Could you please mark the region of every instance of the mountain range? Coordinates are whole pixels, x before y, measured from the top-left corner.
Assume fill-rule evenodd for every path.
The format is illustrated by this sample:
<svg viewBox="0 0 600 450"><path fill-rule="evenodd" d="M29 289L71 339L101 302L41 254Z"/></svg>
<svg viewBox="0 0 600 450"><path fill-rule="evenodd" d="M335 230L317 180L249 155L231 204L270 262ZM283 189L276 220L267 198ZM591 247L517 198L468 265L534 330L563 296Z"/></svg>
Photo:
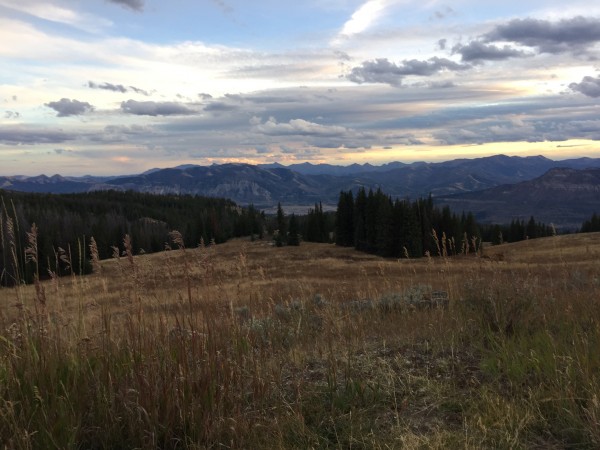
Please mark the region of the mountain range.
<svg viewBox="0 0 600 450"><path fill-rule="evenodd" d="M340 191L381 188L383 192L397 198L415 198L431 194L436 202L451 205L454 210L471 210L483 222L509 222L512 218L533 216L561 226L579 225L596 210L600 211L599 181L592 169L600 167L600 158L584 158L555 161L542 156L524 157L498 155L489 157L455 160L437 163L418 162L410 164L395 162L379 166L354 164L347 166L303 163L286 166L277 163L260 165L228 164L207 166L187 165L163 169L153 169L137 175L108 177L18 176L0 176L0 189L30 192L59 193L74 193L98 190L130 190L159 194L173 193L212 196L229 198L240 204L253 204L261 209L272 210L278 203L301 211L321 200L325 208L334 209Z"/></svg>
<svg viewBox="0 0 600 450"><path fill-rule="evenodd" d="M567 168L554 168L538 178L514 184L507 184L484 190L437 198L437 203L446 204L454 211L471 211L482 223L507 223L514 218L526 220L532 215L538 220L547 224L553 223L560 229L576 230L580 228L583 221L589 220L594 212L600 212L600 168L592 168L579 170Z"/></svg>

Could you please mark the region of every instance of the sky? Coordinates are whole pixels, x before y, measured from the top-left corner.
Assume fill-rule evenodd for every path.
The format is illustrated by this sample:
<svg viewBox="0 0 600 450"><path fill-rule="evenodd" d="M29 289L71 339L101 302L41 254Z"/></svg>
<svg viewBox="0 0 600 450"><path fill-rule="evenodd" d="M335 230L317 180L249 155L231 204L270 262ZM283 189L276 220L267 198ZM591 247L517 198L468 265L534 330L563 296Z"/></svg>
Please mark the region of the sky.
<svg viewBox="0 0 600 450"><path fill-rule="evenodd" d="M600 3L583 0L474 1L470 0L254 0L0 0L0 175L114 175L139 173L152 168L233 162L290 164L303 162L336 164L435 161L493 155L541 155L555 159L600 155Z"/></svg>

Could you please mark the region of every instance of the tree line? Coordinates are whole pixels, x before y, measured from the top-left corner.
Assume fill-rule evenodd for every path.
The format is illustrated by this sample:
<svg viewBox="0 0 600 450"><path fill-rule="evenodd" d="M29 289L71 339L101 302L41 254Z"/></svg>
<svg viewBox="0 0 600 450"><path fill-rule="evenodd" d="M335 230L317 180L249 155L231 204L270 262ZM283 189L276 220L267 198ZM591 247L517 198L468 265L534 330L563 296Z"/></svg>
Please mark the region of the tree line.
<svg viewBox="0 0 600 450"><path fill-rule="evenodd" d="M551 236L557 233L554 227L535 220L532 215L527 222L522 219L513 219L510 224L502 224L485 225L481 226L481 231L482 239L495 245L501 244L505 242L516 242L528 239L533 239L543 237Z"/></svg>
<svg viewBox="0 0 600 450"><path fill-rule="evenodd" d="M595 211L592 216L589 220L584 221L582 225L581 230L582 233L591 232L600 232L600 215L599 217Z"/></svg>
<svg viewBox="0 0 600 450"><path fill-rule="evenodd" d="M335 241L337 245L349 247L387 257L420 257L426 254L444 254L451 255L475 251L481 239L479 228L472 213L458 215L452 212L447 206L440 208L434 205L432 197L411 201L407 199L395 199L379 190L375 191L362 188L355 194L350 191L340 193L336 215L335 230Z"/></svg>
<svg viewBox="0 0 600 450"><path fill-rule="evenodd" d="M284 245L299 246L301 241L324 243L331 242L331 236L334 230L334 213L328 213L323 211L322 202L315 203L314 208L310 208L306 215L301 215L297 216L293 213L287 217L280 203L278 205L274 222L270 224L269 228L271 231L275 245L279 247Z"/></svg>
<svg viewBox="0 0 600 450"><path fill-rule="evenodd" d="M40 194L0 191L0 285L32 280L31 268L25 262L25 250L27 243L27 234L35 223L38 229L37 242L38 262L42 276L50 271L60 275L71 272L86 273L90 271L89 246L91 237L96 241L99 259L110 258L116 250L122 253L124 235L130 235L135 253L162 251L169 240L169 231L176 230L182 234L186 246L193 247L200 243L223 242L233 237L253 235L262 237L265 226L265 215L252 206L243 209L230 200L187 195L156 195L134 192L100 191L78 194Z"/></svg>
<svg viewBox="0 0 600 450"><path fill-rule="evenodd" d="M375 191L362 188L355 195L352 191L340 192L335 224L335 240L336 244L388 257L419 257L425 255L451 255L464 254L477 251L482 242L489 242L493 245L555 235L556 231L554 227L535 220L533 216L527 221L520 219L513 219L510 224L478 224L472 212L458 214L451 211L448 206L435 206L431 196L412 201L405 199L395 199L379 190ZM592 218L588 227L600 226L600 220Z"/></svg>

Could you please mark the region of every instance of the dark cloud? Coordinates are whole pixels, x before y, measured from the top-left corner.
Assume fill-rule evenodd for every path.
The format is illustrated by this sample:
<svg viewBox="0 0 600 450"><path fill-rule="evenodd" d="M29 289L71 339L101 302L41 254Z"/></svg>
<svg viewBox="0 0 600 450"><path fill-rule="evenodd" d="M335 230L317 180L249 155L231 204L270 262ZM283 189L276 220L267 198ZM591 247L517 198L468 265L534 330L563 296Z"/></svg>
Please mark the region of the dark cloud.
<svg viewBox="0 0 600 450"><path fill-rule="evenodd" d="M473 41L466 45L458 44L452 48L452 54L461 54L462 61L469 62L474 62L493 61L504 60L515 57L522 57L527 56L525 52L512 48L507 45L500 47L478 41Z"/></svg>
<svg viewBox="0 0 600 450"><path fill-rule="evenodd" d="M144 0L106 0L106 1L120 5L139 12L143 11L144 7Z"/></svg>
<svg viewBox="0 0 600 450"><path fill-rule="evenodd" d="M334 54L339 60L344 61L350 61L351 59L351 58L347 53L342 51L336 50L334 53Z"/></svg>
<svg viewBox="0 0 600 450"><path fill-rule="evenodd" d="M62 98L61 100L47 103L44 105L53 109L57 112L57 117L65 117L85 114L85 113L93 110L94 108L91 104L87 102L83 102L73 99Z"/></svg>
<svg viewBox="0 0 600 450"><path fill-rule="evenodd" d="M443 38L445 39L442 39L438 40L437 44L439 49L441 50L445 50L447 45L447 39Z"/></svg>
<svg viewBox="0 0 600 450"><path fill-rule="evenodd" d="M174 102L161 102L147 101L143 102L132 100L121 102L121 108L123 112L136 115L160 116L181 115L189 115L197 113L193 110L180 103Z"/></svg>
<svg viewBox="0 0 600 450"><path fill-rule="evenodd" d="M99 84L92 81L88 81L88 87L94 89L99 89L108 90L116 92L126 93L128 90L126 87L120 84L118 85L112 84L107 82Z"/></svg>
<svg viewBox="0 0 600 450"><path fill-rule="evenodd" d="M199 93L198 96L200 99L204 101L212 99L213 97L212 95L205 93Z"/></svg>
<svg viewBox="0 0 600 450"><path fill-rule="evenodd" d="M573 90L579 92L587 96L591 97L596 98L600 97L600 77L596 78L589 76L585 76L580 83L572 83L568 86Z"/></svg>
<svg viewBox="0 0 600 450"><path fill-rule="evenodd" d="M388 59L384 58L363 62L361 66L354 67L347 78L356 83L385 83L395 86L399 86L405 76L430 76L445 70L458 71L470 69L471 65L461 64L445 58L433 57L426 61L418 60L406 60L398 64L392 63Z"/></svg>
<svg viewBox="0 0 600 450"><path fill-rule="evenodd" d="M132 91L136 93L148 96L151 94L148 91L132 86L127 87L121 84L114 84L106 82L104 83L96 83L92 81L88 81L88 87L94 89L100 89L107 90L115 92L126 93Z"/></svg>
<svg viewBox="0 0 600 450"><path fill-rule="evenodd" d="M513 20L503 25L497 25L495 29L483 36L485 42L500 41L507 41L530 47L536 47L540 52L556 54L569 51L582 52L594 43L600 41L600 19L579 16L569 19L565 19L555 22L530 18Z"/></svg>
<svg viewBox="0 0 600 450"><path fill-rule="evenodd" d="M223 96L226 98L230 100L242 103L244 101L244 97L242 95L238 94L231 94L227 93Z"/></svg>
<svg viewBox="0 0 600 450"><path fill-rule="evenodd" d="M205 108L204 106L204 110L208 112L225 112L234 110L238 109L238 106L227 103L225 102L216 101L209 103Z"/></svg>
<svg viewBox="0 0 600 450"><path fill-rule="evenodd" d="M5 111L4 118L7 119L17 119L21 116L19 112L11 111Z"/></svg>
<svg viewBox="0 0 600 450"><path fill-rule="evenodd" d="M44 130L19 127L8 127L0 126L0 143L7 145L45 144L54 143L61 143L66 141L75 139L75 136L71 135L60 130Z"/></svg>
<svg viewBox="0 0 600 450"><path fill-rule="evenodd" d="M150 92L147 91L136 87L134 86L129 86L129 89L134 92L146 96L150 96Z"/></svg>
<svg viewBox="0 0 600 450"><path fill-rule="evenodd" d="M433 82L428 84L428 88L429 87L433 89L443 89L454 88L458 85L450 81L442 81L440 82Z"/></svg>
<svg viewBox="0 0 600 450"><path fill-rule="evenodd" d="M257 154L266 154L271 152L271 150L266 146L262 145L258 145L254 147Z"/></svg>

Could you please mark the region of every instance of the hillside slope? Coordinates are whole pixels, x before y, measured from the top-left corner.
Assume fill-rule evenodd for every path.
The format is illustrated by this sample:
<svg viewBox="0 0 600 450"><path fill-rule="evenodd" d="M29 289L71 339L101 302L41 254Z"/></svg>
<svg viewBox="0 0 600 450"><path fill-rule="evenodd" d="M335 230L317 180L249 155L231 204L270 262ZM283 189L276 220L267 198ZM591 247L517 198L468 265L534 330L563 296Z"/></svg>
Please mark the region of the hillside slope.
<svg viewBox="0 0 600 450"><path fill-rule="evenodd" d="M556 168L535 179L511 185L504 185L477 192L472 192L436 199L439 203L449 205L453 211L472 211L479 221L490 223L507 223L514 219L527 219L533 215L537 220L553 224L566 229L576 229L595 212L600 211L600 168L578 170L567 168Z"/></svg>

